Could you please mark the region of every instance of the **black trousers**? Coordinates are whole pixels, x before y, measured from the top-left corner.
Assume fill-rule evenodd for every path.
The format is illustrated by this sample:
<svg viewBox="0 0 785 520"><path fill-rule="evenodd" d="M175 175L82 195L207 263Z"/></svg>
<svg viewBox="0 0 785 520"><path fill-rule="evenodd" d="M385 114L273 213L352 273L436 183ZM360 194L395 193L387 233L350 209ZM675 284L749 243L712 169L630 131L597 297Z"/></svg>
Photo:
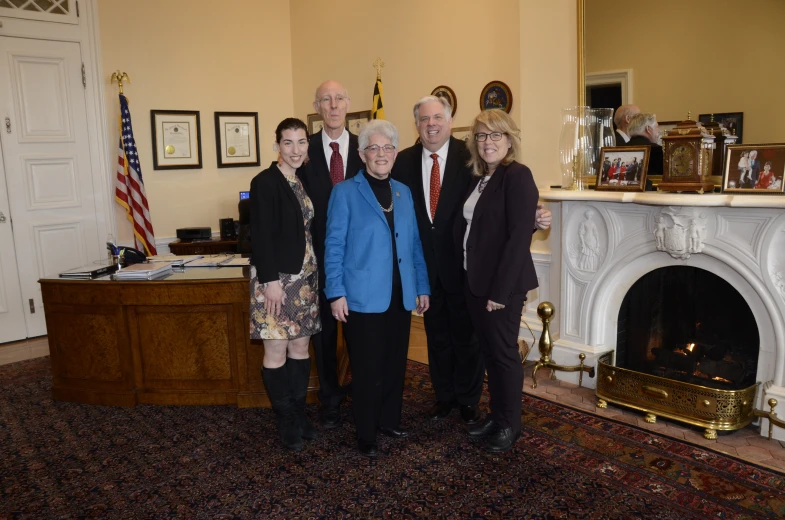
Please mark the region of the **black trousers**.
<svg viewBox="0 0 785 520"><path fill-rule="evenodd" d="M365 442L375 442L378 427L398 428L401 417L403 392L411 319L411 313L403 308L401 287L394 284L390 306L384 313L365 313L350 311L345 327L345 332L352 371L352 404L358 440Z"/></svg>
<svg viewBox="0 0 785 520"><path fill-rule="evenodd" d="M337 322L332 315L331 307L324 294L323 290L319 290L319 298L320 314L322 325L322 331L312 337L319 380L318 398L325 407L338 407L345 394L344 389L339 384L337 372L337 341L338 331Z"/></svg>
<svg viewBox="0 0 785 520"><path fill-rule="evenodd" d="M521 427L521 405L523 382L523 369L517 343L520 326L520 319L526 295L513 295L504 309L488 312L486 308L488 298L479 298L471 294L467 286L465 291L468 308L478 337L488 374L488 383L490 398L491 418L503 428L511 427L517 432Z"/></svg>
<svg viewBox="0 0 785 520"><path fill-rule="evenodd" d="M464 292L452 293L446 291L438 277L431 283L430 309L424 313L424 323L426 332L430 375L437 400L449 402L456 401L461 405L477 405L481 395L485 368L466 302Z"/></svg>

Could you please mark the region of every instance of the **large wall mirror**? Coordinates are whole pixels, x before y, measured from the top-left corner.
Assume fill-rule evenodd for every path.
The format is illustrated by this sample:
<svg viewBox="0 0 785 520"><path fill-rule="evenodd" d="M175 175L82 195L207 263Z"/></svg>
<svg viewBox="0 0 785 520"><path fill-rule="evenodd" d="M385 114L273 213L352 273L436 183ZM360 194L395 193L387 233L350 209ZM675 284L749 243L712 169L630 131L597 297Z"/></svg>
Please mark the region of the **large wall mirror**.
<svg viewBox="0 0 785 520"><path fill-rule="evenodd" d="M631 2L627 0L578 0L579 77L583 77L579 98L584 101L586 83L626 83L625 101L635 103L644 111L656 113L659 121L684 120L689 112L696 121L699 114L743 112L743 142L748 144L785 142L785 31L785 0L758 0L743 2L736 0L660 0L656 2Z"/></svg>

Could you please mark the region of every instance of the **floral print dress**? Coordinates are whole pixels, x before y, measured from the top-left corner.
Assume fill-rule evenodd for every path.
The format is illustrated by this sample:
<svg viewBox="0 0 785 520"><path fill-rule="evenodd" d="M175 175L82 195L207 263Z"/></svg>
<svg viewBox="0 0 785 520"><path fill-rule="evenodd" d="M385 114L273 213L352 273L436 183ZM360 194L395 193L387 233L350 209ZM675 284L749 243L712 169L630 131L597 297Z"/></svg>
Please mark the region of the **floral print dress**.
<svg viewBox="0 0 785 520"><path fill-rule="evenodd" d="M263 339L289 340L312 335L322 330L319 312L317 263L314 251L310 229L315 209L298 178L286 178L300 205L303 216L306 239L305 255L301 271L297 274L279 273L279 280L286 295L281 311L277 317L267 313L264 306L265 301L264 292L267 283L259 283L255 267L251 266L250 339Z"/></svg>

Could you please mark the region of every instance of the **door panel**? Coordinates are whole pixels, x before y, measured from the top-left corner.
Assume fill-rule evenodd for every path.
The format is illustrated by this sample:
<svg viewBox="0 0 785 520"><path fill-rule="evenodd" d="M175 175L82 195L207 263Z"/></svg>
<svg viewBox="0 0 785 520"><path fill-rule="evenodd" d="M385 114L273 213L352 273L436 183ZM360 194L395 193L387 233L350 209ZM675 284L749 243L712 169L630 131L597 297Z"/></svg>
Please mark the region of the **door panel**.
<svg viewBox="0 0 785 520"><path fill-rule="evenodd" d="M104 259L96 223L96 209L90 164L85 94L82 82L80 44L73 42L48 41L20 38L0 37L0 109L12 122L12 133L1 133L11 214L14 219L14 242L23 303L33 298L36 313L25 312L28 336L42 335L46 332L38 278L57 276L59 272Z"/></svg>
<svg viewBox="0 0 785 520"><path fill-rule="evenodd" d="M21 294L17 267L8 199L6 191L5 172L3 165L2 145L0 148L0 343L20 340L27 337L26 330L24 306Z"/></svg>

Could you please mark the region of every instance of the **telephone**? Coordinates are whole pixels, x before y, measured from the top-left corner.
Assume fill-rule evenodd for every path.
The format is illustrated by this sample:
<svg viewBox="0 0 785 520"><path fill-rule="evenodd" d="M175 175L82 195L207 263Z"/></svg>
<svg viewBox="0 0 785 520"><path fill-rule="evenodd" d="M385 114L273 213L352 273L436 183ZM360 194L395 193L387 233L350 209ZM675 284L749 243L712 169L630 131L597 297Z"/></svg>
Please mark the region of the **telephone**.
<svg viewBox="0 0 785 520"><path fill-rule="evenodd" d="M144 252L138 250L130 247L121 247L122 264L126 266L135 264L145 262L147 257Z"/></svg>

